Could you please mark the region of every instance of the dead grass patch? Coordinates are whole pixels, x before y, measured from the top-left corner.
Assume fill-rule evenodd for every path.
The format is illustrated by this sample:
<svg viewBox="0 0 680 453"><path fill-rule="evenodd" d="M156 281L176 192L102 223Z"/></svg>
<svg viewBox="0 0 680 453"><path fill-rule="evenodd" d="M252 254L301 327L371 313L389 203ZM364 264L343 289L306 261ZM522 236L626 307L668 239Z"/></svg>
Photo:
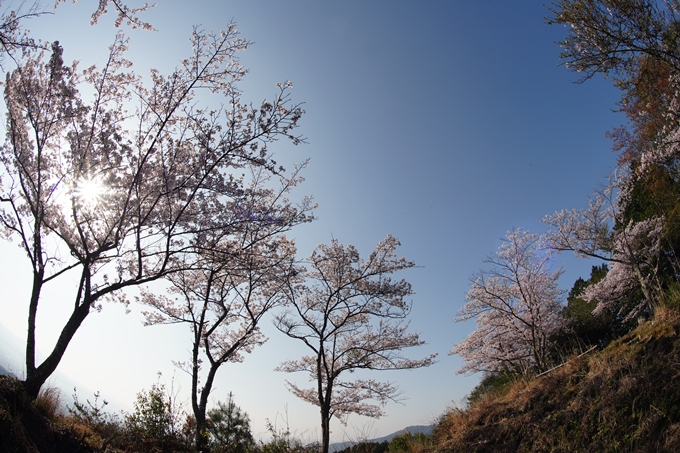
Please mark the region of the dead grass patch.
<svg viewBox="0 0 680 453"><path fill-rule="evenodd" d="M436 444L433 452L648 452L680 452L680 388L677 383L680 376L680 313L670 309L658 309L655 317L624 337L612 343L604 350L579 358L572 358L562 367L542 377L528 381L518 381L482 397L465 410L455 409L443 416L435 433Z"/></svg>

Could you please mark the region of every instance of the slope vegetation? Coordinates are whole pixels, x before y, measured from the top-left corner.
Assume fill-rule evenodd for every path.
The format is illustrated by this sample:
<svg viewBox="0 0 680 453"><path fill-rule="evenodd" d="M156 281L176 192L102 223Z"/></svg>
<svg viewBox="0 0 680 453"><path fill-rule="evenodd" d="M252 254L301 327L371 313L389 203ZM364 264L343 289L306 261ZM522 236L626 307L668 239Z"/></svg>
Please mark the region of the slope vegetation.
<svg viewBox="0 0 680 453"><path fill-rule="evenodd" d="M95 451L76 437L73 431L62 426L58 426L46 417L41 407L36 405L28 399L18 382L13 378L5 376L0 376L0 451L10 453L91 453Z"/></svg>
<svg viewBox="0 0 680 453"><path fill-rule="evenodd" d="M465 410L455 409L444 415L435 431L435 451L446 452L680 452L680 313L666 308L659 308L653 320L644 323L629 334L612 343L605 349L580 358L573 358L564 366L546 375L527 381L519 380L483 397Z"/></svg>

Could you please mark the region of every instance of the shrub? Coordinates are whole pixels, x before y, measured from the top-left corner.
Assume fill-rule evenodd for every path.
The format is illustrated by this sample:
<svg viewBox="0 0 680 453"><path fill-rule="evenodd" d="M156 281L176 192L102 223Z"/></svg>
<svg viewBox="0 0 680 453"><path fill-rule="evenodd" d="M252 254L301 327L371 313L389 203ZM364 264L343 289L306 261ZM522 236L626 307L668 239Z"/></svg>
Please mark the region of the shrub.
<svg viewBox="0 0 680 453"><path fill-rule="evenodd" d="M105 400L99 401L100 395L99 391L94 393L94 404L89 399L84 403L80 402L76 393L73 394L74 401L73 406L68 408L69 414L94 428L102 427L108 423L115 423L116 421L114 416L104 411L104 409L109 403ZM74 392L77 390L74 387Z"/></svg>
<svg viewBox="0 0 680 453"><path fill-rule="evenodd" d="M248 414L235 405L231 392L227 403L218 402L218 406L208 412L208 424L207 429L210 440L210 445L215 453L245 453L251 451L255 444L250 428L250 420Z"/></svg>
<svg viewBox="0 0 680 453"><path fill-rule="evenodd" d="M389 446L389 441L384 441L380 443L374 442L360 442L354 445L352 445L336 453L384 453L388 450Z"/></svg>
<svg viewBox="0 0 680 453"><path fill-rule="evenodd" d="M321 446L317 443L305 444L291 433L288 424L286 415L286 429L277 429L276 425L267 420L267 429L273 437L269 442L260 442L260 448L261 453L317 453L321 451Z"/></svg>
<svg viewBox="0 0 680 453"><path fill-rule="evenodd" d="M151 390L138 393L133 413L125 414L123 423L126 434L127 447L132 448L136 452L184 452L195 451L190 440L183 435L182 423L186 424L189 420L184 412L178 407L171 392L166 391L165 385L158 383L152 385Z"/></svg>
<svg viewBox="0 0 680 453"><path fill-rule="evenodd" d="M409 431L393 438L390 442L387 449L389 453L405 453L414 452L412 453L422 452L432 447L433 443L432 437L422 433L411 434Z"/></svg>
<svg viewBox="0 0 680 453"><path fill-rule="evenodd" d="M103 451L107 448L105 447L116 438L122 438L124 435L119 418L105 411L105 407L109 404L106 400L100 398L100 391L94 393L93 403L88 398L84 404L79 400L76 393L73 394L73 406L66 408L70 417L66 420L66 424L85 441Z"/></svg>
<svg viewBox="0 0 680 453"><path fill-rule="evenodd" d="M178 426L179 422L179 414L176 413L172 403L172 397L166 394L166 390L164 384L153 384L151 388L148 392L144 390L137 394L137 399L134 405L134 412L130 414L125 415L125 425L128 431L134 436L150 439L159 440L167 440L177 436L179 432Z"/></svg>
<svg viewBox="0 0 680 453"><path fill-rule="evenodd" d="M475 388L471 392L467 399L468 407L479 400L485 395L492 393L498 392L505 388L508 384L517 381L517 375L509 372L502 372L498 373L487 374Z"/></svg>
<svg viewBox="0 0 680 453"><path fill-rule="evenodd" d="M676 311L680 311L680 283L674 282L664 293L661 297L659 303L660 307L671 310Z"/></svg>

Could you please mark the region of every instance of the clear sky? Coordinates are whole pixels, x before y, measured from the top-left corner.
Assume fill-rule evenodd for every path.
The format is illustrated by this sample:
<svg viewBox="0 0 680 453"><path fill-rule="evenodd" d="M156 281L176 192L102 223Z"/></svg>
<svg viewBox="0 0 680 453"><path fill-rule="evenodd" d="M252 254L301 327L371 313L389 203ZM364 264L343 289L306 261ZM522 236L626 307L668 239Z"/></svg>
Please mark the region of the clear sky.
<svg viewBox="0 0 680 453"><path fill-rule="evenodd" d="M312 158L297 195L313 194L319 205L316 222L294 229L300 257L307 257L316 245L334 238L366 254L389 233L402 240L401 254L421 266L403 274L414 286L412 325L428 344L406 353L414 358L438 352L439 362L423 370L374 373L374 377L397 382L407 398L403 405L388 404L385 417L376 421L351 415L348 427L333 424L332 441L369 435L378 438L409 425L428 424L465 397L480 377L455 375L462 362L446 353L474 328L474 322L455 324L452 319L465 301L470 275L483 266L483 258L495 252L507 231L516 227L542 232L542 216L561 209L582 207L616 162L604 133L624 120L613 112L619 93L602 78L577 85L578 76L559 66L557 41L565 37L566 29L544 24L549 12L541 1L313 1L158 0L158 6L143 17L157 28L156 32L132 31L129 57L144 76L151 66L168 71L189 53L188 38L193 24L217 32L234 20L243 37L255 43L239 57L250 72L241 84L245 98L257 103L275 94L275 82L292 80L294 100L306 103L300 130L309 144L296 147L281 142L272 147L281 161L290 163ZM168 386L174 373L176 385L189 390L188 376L173 367L172 361L188 358L189 336L184 327L142 327L138 306L127 316L121 306L110 305L87 318L68 350L58 370L78 383L82 397L90 397L84 389L97 390L116 408L130 410L136 393L154 383L159 370ZM237 404L250 414L255 435L265 435L265 418L282 426L286 412L291 430L306 439L320 438L318 410L286 392L285 378L303 384L307 378L272 371L280 362L306 353L293 341L279 334L265 321L270 340L240 364L229 364L220 369L213 396L224 401L231 390ZM36 36L62 42L65 60L80 59L82 68L103 61L115 33L110 15L94 28L87 25L96 2L81 0L77 5L63 4L53 15L32 20L28 26ZM25 338L30 264L15 247L0 243L1 267L0 322L15 335ZM60 303L68 303L66 286L41 304L39 346L47 351L61 327ZM562 287L568 290L579 275L586 276L593 263L566 258Z"/></svg>

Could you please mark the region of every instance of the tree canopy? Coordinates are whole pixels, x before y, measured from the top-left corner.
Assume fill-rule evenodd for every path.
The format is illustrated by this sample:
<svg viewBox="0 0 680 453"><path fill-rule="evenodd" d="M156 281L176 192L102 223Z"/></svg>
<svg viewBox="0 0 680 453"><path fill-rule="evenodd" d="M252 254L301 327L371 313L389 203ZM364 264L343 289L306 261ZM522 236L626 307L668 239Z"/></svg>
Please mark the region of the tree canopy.
<svg viewBox="0 0 680 453"><path fill-rule="evenodd" d="M543 247L541 236L519 229L509 232L495 256L488 257L485 261L490 267L473 275L469 291L466 298L467 302L460 310L456 322L476 319L477 328L460 343L454 346L450 354L459 354L466 363L458 372L477 372L494 373L508 371L515 373L524 373L529 370L544 371L549 366L550 336L560 327L559 316L563 294L556 282L564 271L560 268L552 270L550 253Z"/></svg>
<svg viewBox="0 0 680 453"><path fill-rule="evenodd" d="M285 192L299 181L296 168L290 174L276 163L267 146L283 137L297 144L304 140L294 132L304 111L289 99L291 83L279 83L272 100L255 106L241 102L238 84L246 72L236 57L249 43L240 37L233 23L224 31L212 34L195 27L191 37L192 53L169 75L153 69L149 81L135 73L125 55L129 39L118 32L104 67L80 70L77 63L64 63L62 46L53 41L48 50L28 45L12 55L17 66L6 74L4 98L7 109L7 135L0 153L0 223L4 239L15 241L27 254L33 276L29 303L25 387L33 398L57 366L78 328L91 311L100 309L102 301L116 299L128 303L126 288L139 287L153 281L201 269L206 251L264 223L270 228L266 240L311 219L312 200L305 198L297 205L285 200ZM77 282L73 292L69 317L47 358L38 364L35 356L36 318L40 302L55 280L75 278ZM194 96L198 89L210 90L212 97L206 103ZM248 244L232 240L231 247L249 247L265 241L265 237ZM275 177L281 189L266 183L266 175Z"/></svg>
<svg viewBox="0 0 680 453"><path fill-rule="evenodd" d="M358 251L352 245L344 246L333 238L330 245L319 245L307 260L307 265L300 268L296 280L285 293L290 308L275 318L275 327L286 335L302 342L312 353L300 359L285 362L277 369L287 372L307 372L315 385L311 388L303 388L288 381L289 388L294 395L320 408L323 452L327 453L329 447L330 419L334 416L342 421L351 413L372 417L383 416L380 406L399 399L400 393L394 383L365 379L346 380L340 378L357 370L393 370L422 368L434 363L435 355L420 359L408 359L402 355L402 350L424 344L417 333L409 333L406 319L412 306L404 299L413 293L410 284L405 280L392 280L390 274L414 267L414 263L394 255L399 242L391 235L374 247L367 259L361 259ZM374 400L379 404L371 404L366 400Z"/></svg>

